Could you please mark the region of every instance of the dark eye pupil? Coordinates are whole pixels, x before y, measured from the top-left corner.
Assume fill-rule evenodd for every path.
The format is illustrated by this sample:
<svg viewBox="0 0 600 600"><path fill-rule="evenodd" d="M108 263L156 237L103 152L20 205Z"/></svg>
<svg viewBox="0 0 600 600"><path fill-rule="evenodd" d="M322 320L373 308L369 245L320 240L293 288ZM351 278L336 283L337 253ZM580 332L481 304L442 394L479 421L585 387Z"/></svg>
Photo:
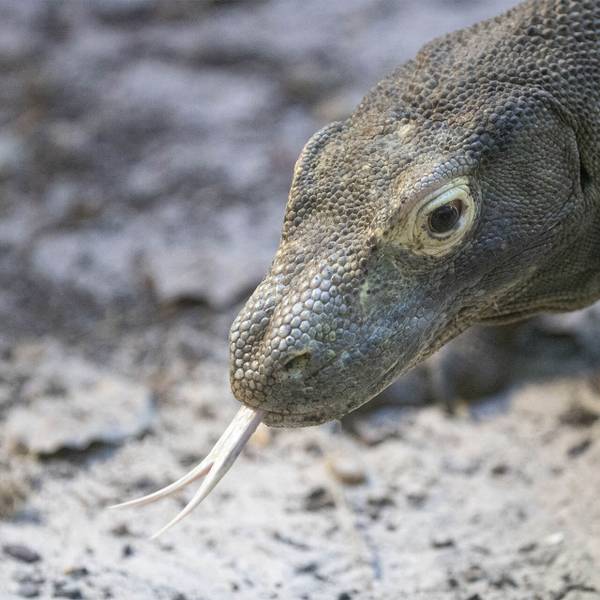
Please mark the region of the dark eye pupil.
<svg viewBox="0 0 600 600"><path fill-rule="evenodd" d="M455 227L460 217L461 211L460 201L457 201L441 206L434 210L429 216L429 221L428 221L430 229L433 233L440 234L447 233Z"/></svg>

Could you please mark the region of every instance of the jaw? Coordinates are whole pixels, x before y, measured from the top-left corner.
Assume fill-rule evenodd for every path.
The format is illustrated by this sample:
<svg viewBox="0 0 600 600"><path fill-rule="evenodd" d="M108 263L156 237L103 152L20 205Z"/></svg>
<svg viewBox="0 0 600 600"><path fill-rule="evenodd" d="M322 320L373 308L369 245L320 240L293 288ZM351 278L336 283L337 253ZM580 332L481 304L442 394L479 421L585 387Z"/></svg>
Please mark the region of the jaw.
<svg viewBox="0 0 600 600"><path fill-rule="evenodd" d="M287 413L271 411L263 411L263 423L270 427L277 428L297 428L320 425L327 422L341 419L367 402L375 395L374 395L361 400L357 400L354 406L341 409L326 407L314 411L310 413ZM247 402L246 406L250 406Z"/></svg>
<svg viewBox="0 0 600 600"><path fill-rule="evenodd" d="M596 301L600 296L600 276L588 277L583 285L579 282L568 282L562 285L556 282L548 289L543 274L524 283L520 282L510 288L510 292L496 299L494 303L482 312L476 322L492 325L502 325L524 320L542 312L548 312L559 313L582 309Z"/></svg>
<svg viewBox="0 0 600 600"><path fill-rule="evenodd" d="M299 391L297 400L289 410L273 410L265 409L265 403L254 404L245 398L243 404L253 409L263 411L263 423L270 427L281 428L295 428L319 425L331 421L340 419L372 398L375 394L365 396L360 393L350 399L338 400L332 396L331 390L324 392L323 400L317 403L311 402L313 406L310 411L301 412L298 408L304 405L302 391Z"/></svg>

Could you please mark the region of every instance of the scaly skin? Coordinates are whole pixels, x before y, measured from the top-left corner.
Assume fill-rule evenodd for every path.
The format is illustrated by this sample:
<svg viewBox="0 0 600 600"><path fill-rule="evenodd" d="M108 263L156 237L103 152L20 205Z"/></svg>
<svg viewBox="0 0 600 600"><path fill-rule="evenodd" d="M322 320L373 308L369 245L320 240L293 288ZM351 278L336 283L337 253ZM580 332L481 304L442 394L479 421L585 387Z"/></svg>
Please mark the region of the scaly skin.
<svg viewBox="0 0 600 600"><path fill-rule="evenodd" d="M377 394L397 377L474 323L515 320L543 310L562 311L586 306L600 297L600 1L539 0L525 2L506 14L431 42L414 58L376 86L347 120L329 125L311 137L296 164L280 245L270 270L231 327L231 387L239 402L265 410L265 423L275 426L304 426L342 417Z"/></svg>

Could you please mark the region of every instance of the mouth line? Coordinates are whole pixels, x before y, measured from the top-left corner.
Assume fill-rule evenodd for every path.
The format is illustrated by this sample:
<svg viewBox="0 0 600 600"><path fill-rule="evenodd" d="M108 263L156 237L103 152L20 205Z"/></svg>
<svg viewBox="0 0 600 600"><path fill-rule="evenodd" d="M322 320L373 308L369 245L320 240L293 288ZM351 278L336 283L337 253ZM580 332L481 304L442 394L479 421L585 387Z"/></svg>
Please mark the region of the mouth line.
<svg viewBox="0 0 600 600"><path fill-rule="evenodd" d="M291 411L287 412L267 409L263 408L259 405L244 400L242 404L253 410L261 411L265 425L272 427L307 427L320 424L337 418L341 418L342 415L337 415L333 412L319 409L305 412Z"/></svg>
<svg viewBox="0 0 600 600"><path fill-rule="evenodd" d="M309 420L323 416L324 412L318 409L313 411L309 410L305 411L286 411L266 409L259 404L261 403L254 403L245 399L242 403L253 409L263 411L265 418L272 417L279 421L285 422L287 420ZM402 359L398 359L377 378L377 383L386 380L390 373L396 369L401 360Z"/></svg>
<svg viewBox="0 0 600 600"><path fill-rule="evenodd" d="M296 417L300 418L309 416L313 413L309 412L292 412L276 411L268 409L263 408L257 403L255 404L246 400L241 403L255 410L261 410L265 416L274 416L278 418L283 419L287 417Z"/></svg>
<svg viewBox="0 0 600 600"><path fill-rule="evenodd" d="M393 371L397 368L399 364L401 359L397 359L392 365L392 366L385 371L380 378L380 381L386 379L391 372Z"/></svg>
<svg viewBox="0 0 600 600"><path fill-rule="evenodd" d="M342 415L330 411L326 412L321 412L317 411L309 413L284 413L273 411L263 410L263 421L267 426L277 428L283 427L286 428L293 428L315 426L333 420L342 418Z"/></svg>

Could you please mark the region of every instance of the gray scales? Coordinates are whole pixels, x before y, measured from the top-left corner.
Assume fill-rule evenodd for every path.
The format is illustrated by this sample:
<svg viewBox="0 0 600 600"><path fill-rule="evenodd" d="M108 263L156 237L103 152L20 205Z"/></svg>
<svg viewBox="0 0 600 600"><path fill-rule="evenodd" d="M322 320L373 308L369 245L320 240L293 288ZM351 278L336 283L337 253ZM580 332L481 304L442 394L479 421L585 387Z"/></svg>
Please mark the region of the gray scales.
<svg viewBox="0 0 600 600"><path fill-rule="evenodd" d="M371 399L401 375L474 324L511 322L542 311L571 311L600 299L600 127L600 3L596 0L530 0L502 15L434 40L369 92L349 119L326 126L309 140L296 163L279 247L269 272L232 325L230 335L231 384L234 395L244 406L206 460L168 488L125 505L145 504L175 492L200 477L207 476L194 498L167 528L197 507L227 470L258 423L286 427L313 425L342 417Z"/></svg>

